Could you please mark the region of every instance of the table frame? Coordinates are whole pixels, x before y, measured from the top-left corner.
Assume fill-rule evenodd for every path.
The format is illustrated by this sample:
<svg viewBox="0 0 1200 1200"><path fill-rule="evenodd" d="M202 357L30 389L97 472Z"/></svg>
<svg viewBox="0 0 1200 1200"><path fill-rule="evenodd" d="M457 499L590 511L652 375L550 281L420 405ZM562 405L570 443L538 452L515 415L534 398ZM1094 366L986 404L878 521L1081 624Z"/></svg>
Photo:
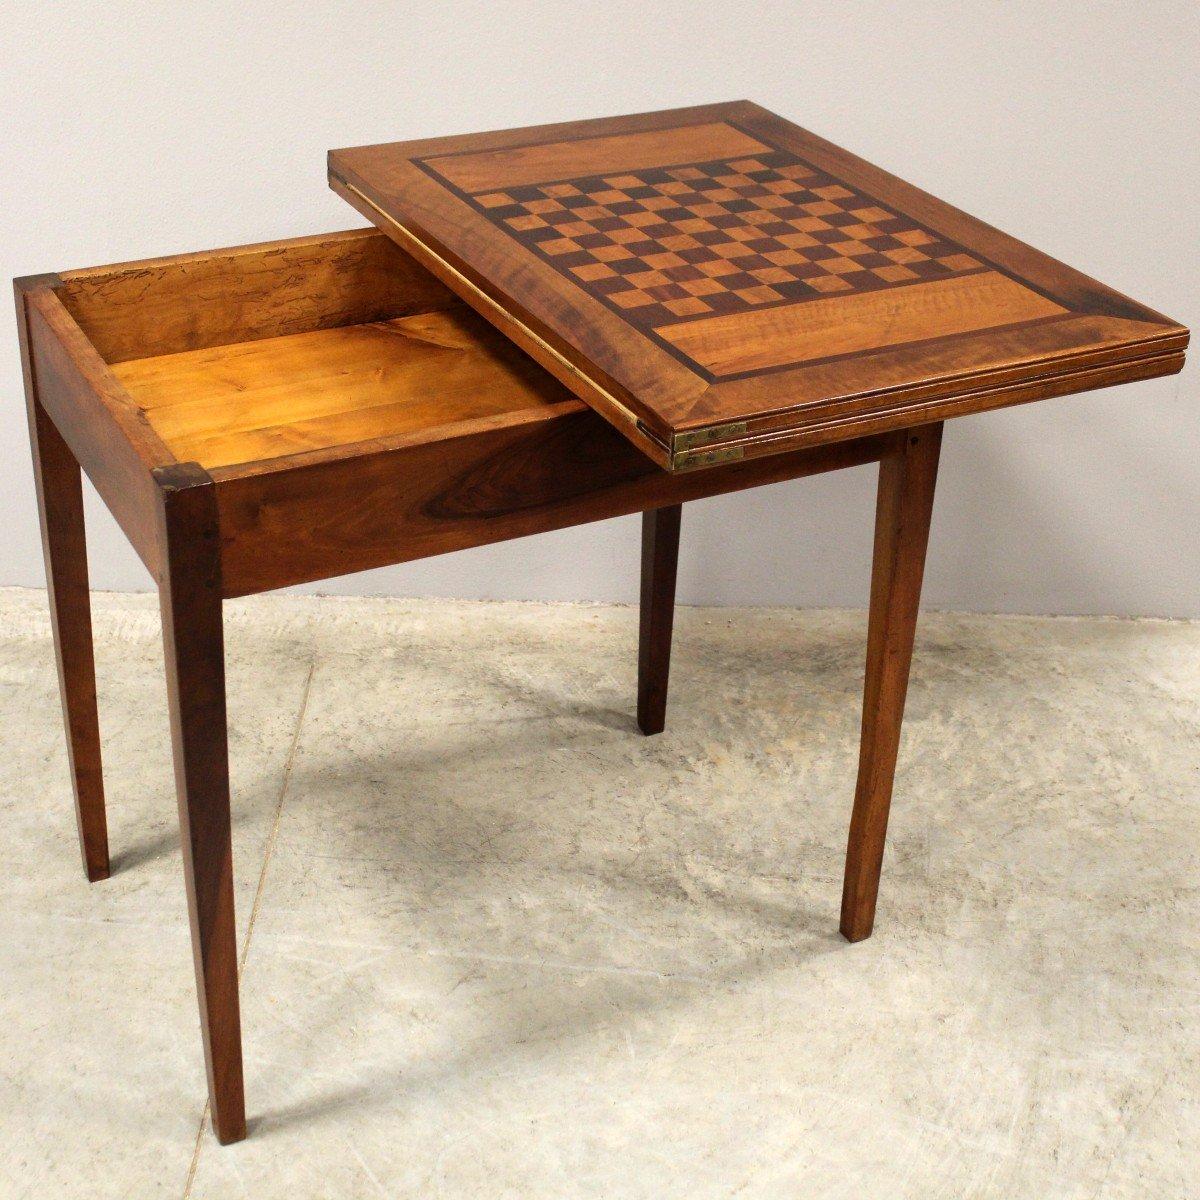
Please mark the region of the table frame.
<svg viewBox="0 0 1200 1200"><path fill-rule="evenodd" d="M18 320L52 621L82 858L88 880L103 880L110 870L97 707L81 475L86 472L157 581L160 597L183 857L213 1128L222 1143L246 1136L233 886L222 604L229 597L636 512L643 512L637 715L644 734L664 727L681 510L687 501L768 483L878 462L879 475L859 771L850 826L840 928L850 942L868 937L873 925L938 465L942 423L905 428L692 472L670 474L656 467L579 401L570 400L533 425L492 422L440 442L355 448L354 454L277 461L209 472L194 463L176 463L156 436L111 399L115 381L57 297L58 275L17 280ZM312 533L340 520L337 539L319 540Z"/></svg>

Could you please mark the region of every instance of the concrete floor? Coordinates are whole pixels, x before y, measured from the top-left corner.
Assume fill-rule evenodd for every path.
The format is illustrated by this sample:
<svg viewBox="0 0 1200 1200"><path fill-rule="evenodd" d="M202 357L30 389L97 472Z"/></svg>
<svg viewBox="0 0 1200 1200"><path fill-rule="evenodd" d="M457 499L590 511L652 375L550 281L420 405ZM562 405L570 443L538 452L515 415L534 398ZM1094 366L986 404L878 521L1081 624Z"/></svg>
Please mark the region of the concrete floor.
<svg viewBox="0 0 1200 1200"><path fill-rule="evenodd" d="M922 621L876 935L852 948L836 935L842 861L854 772L865 619L862 613L681 609L666 735L644 740L633 728L636 613L626 608L270 598L229 605L228 644L237 891L250 1140L222 1149L208 1131L171 773L156 609L151 599L98 596L96 619L114 878L89 888L80 874L43 595L0 591L0 847L0 1197L688 1197L1107 1200L1200 1195L1200 624L929 615Z"/></svg>

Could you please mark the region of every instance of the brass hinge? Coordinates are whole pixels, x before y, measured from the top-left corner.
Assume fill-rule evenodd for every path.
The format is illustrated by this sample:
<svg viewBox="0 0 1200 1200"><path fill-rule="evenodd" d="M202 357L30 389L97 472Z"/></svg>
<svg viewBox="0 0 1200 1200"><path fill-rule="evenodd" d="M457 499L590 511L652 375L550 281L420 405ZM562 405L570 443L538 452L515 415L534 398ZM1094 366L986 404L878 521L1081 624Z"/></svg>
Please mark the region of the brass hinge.
<svg viewBox="0 0 1200 1200"><path fill-rule="evenodd" d="M743 421L712 426L676 435L674 442L675 452L684 451L745 434L747 430L747 423Z"/></svg>
<svg viewBox="0 0 1200 1200"><path fill-rule="evenodd" d="M709 450L687 451L675 454L672 461L673 470L677 471L709 466L742 459L744 455L743 445L720 447Z"/></svg>

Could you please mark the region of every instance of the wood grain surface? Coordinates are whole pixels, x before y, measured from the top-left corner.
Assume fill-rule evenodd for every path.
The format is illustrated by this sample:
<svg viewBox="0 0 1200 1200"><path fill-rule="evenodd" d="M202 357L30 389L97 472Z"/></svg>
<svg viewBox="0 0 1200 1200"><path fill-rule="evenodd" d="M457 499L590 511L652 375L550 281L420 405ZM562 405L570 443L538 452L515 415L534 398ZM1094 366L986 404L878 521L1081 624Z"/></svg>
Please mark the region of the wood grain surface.
<svg viewBox="0 0 1200 1200"><path fill-rule="evenodd" d="M813 300L806 304L763 307L671 326L663 331L664 338L709 372L726 378L803 362L808 363L942 337L1030 322L1041 318L1068 315L1060 305L996 272L989 271L895 288Z"/></svg>
<svg viewBox="0 0 1200 1200"><path fill-rule="evenodd" d="M583 403L573 398L559 405L437 429L426 434L349 449L342 458L313 453L266 461L251 468L215 468L226 596L241 595L519 537L878 460L887 439L871 437L727 465L708 471L669 473L658 468Z"/></svg>
<svg viewBox="0 0 1200 1200"><path fill-rule="evenodd" d="M448 306L453 295L407 256L369 229L341 232L66 272L58 295L100 355L109 363L339 326L380 320Z"/></svg>
<svg viewBox="0 0 1200 1200"><path fill-rule="evenodd" d="M419 432L456 422L551 405L570 398L569 393L466 306L457 304L450 308L387 321L325 329L123 362L112 368L157 433L180 461L194 461L211 468Z"/></svg>

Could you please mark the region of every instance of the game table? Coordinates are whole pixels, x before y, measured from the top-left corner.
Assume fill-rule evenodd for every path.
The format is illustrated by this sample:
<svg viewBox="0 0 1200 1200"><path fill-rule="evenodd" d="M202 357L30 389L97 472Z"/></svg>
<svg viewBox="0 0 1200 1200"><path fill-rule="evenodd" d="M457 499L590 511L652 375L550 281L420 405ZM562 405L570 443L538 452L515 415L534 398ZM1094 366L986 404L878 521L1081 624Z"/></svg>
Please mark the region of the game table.
<svg viewBox="0 0 1200 1200"><path fill-rule="evenodd" d="M91 881L109 874L83 517L82 467L159 586L183 855L213 1126L222 1143L246 1136L233 899L222 600L626 514L643 513L637 723L646 735L664 728L681 505L693 499L864 464L880 464L860 754L839 926L850 942L869 936L873 923L944 421L951 417L1179 372L1189 334L1178 324L748 101L607 119L333 151L329 183L377 227L16 280L19 329L56 650L84 870Z"/></svg>

